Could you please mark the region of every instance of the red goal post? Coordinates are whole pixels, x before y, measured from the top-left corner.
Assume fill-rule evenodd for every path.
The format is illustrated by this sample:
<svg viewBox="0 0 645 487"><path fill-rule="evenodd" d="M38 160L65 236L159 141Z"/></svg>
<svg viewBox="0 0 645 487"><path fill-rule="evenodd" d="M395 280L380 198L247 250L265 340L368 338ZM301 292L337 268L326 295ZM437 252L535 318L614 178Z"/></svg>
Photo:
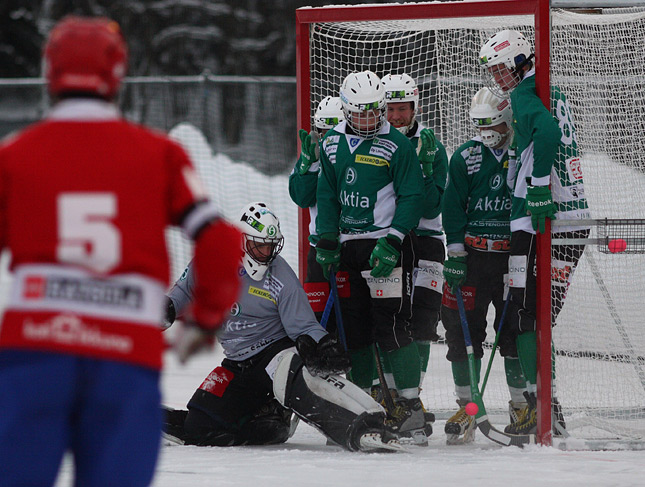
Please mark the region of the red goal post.
<svg viewBox="0 0 645 487"><path fill-rule="evenodd" d="M553 9L548 0L498 0L311 8L296 9L298 126L310 130L314 107L323 96L336 92L343 78L352 71L370 69L380 76L389 72L408 72L420 86L421 121L435 130L450 156L457 146L473 136L466 114L470 98L484 81L476 57L483 40L502 28L518 28L534 42L537 91L545 106L550 106L551 78L569 96L581 139L580 150L589 152L585 176L591 174L590 201L593 218L645 219L645 202L639 203L645 192L631 189L626 203L618 204L615 191L609 195L600 194L610 174L620 174L620 186L645 174L645 166L636 158L632 139L642 141L638 118L645 106L643 75L641 37L645 37L645 12L641 9L605 13L595 8L583 13ZM606 256L598 243L581 262L569 294L562 320L579 313L575 326L562 325L555 328L557 333L570 329L576 335L560 341L566 345L552 347L551 305L552 299L552 236L548 231L538 236L537 278L538 362L538 442L551 445L552 355L563 363L564 392L571 391L569 416L585 426L593 423L594 428L614 428L602 440L626 439L641 442L645 439L645 405L645 384L642 360L645 348L645 337L632 317L615 317L623 304L637 301L632 295L619 299L611 292L621 282L616 275L641 267L643 260L624 262L617 255ZM613 74L593 69L606 61L605 45L619 46L626 63L633 54L632 72ZM305 279L309 212L299 211L299 276ZM426 56L421 47L439 44L443 34L453 29L470 31L469 37L447 36L443 48L447 62ZM584 360L595 360L615 366L603 376L588 378L598 365ZM626 395L619 400L595 403L597 386L607 388L607 396ZM625 374L634 376L616 394L610 386ZM568 363L575 359L583 369L570 373ZM645 315L645 307L633 305L634 316ZM608 320L592 330L591 320ZM622 207L632 204L634 210L624 214ZM388 30L399 31L399 37L388 36ZM616 119L616 111L627 115ZM585 340L593 333L592 343ZM595 312L595 304L604 309ZM634 397L629 389L638 389Z"/></svg>

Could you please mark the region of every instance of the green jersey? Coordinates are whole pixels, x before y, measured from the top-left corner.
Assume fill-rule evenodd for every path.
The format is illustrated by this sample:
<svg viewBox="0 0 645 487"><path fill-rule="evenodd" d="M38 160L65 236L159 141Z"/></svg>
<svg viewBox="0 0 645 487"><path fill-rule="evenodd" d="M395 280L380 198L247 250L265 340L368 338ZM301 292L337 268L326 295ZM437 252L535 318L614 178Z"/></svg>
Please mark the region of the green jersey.
<svg viewBox="0 0 645 487"><path fill-rule="evenodd" d="M437 147L433 164L433 176L429 178L424 175L424 197L423 214L414 233L420 236L439 236L443 235L442 229L441 212L442 201L446 184L448 168L448 159L446 150L442 143L437 140ZM415 151L416 151L421 130L425 128L423 125L417 123L413 134L408 133L408 137Z"/></svg>
<svg viewBox="0 0 645 487"><path fill-rule="evenodd" d="M553 200L557 207L556 219L565 220L589 218L590 214L584 194L584 187L581 167L578 152L576 131L568 102L557 86L551 89L551 111L547 111L537 94L535 84L535 72L531 69L510 95L514 118L513 124L518 158L511 217L511 231L521 230L531 233L535 233L525 210L525 202L527 185L542 186L551 185ZM567 231L565 227L559 227L558 232Z"/></svg>
<svg viewBox="0 0 645 487"><path fill-rule="evenodd" d="M463 250L466 237L482 237L489 240L508 240L510 236L511 193L507 183L509 160L507 147L496 149L487 148L483 143L481 137L477 136L457 148L450 160L448 181L445 192L443 206L443 225L446 235L449 250Z"/></svg>
<svg viewBox="0 0 645 487"><path fill-rule="evenodd" d="M407 138L386 122L374 139L367 139L354 135L349 129L345 121L327 133L322 142L321 168L317 191L318 214L316 225L318 235L340 233L341 241L352 239L379 238L391 234L402 240L418 223L422 213L424 184L422 171L414 149Z"/></svg>

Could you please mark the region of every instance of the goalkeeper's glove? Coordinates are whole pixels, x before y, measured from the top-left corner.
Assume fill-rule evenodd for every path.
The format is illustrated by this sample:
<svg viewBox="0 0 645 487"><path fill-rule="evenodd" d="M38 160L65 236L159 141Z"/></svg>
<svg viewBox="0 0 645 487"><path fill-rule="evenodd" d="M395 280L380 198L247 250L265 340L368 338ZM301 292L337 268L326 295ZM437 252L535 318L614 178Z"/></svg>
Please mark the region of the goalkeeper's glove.
<svg viewBox="0 0 645 487"><path fill-rule="evenodd" d="M434 133L431 129L425 128L420 133L417 148L417 155L422 167L423 172L426 177L431 177L433 173L433 165L437 149L436 137Z"/></svg>
<svg viewBox="0 0 645 487"><path fill-rule="evenodd" d="M467 253L465 252L457 252L453 253L449 252L448 259L444 262L443 273L444 278L452 293L456 293L457 288L464 284L466 280L467 270L466 257Z"/></svg>
<svg viewBox="0 0 645 487"><path fill-rule="evenodd" d="M316 376L337 375L347 373L351 368L351 360L348 353L346 352L336 338L330 335L325 335L317 344L310 335L300 335L296 341L296 348L306 367L310 374Z"/></svg>
<svg viewBox="0 0 645 487"><path fill-rule="evenodd" d="M174 349L177 354L179 359L182 364L186 362L190 357L198 353L211 351L214 347L215 343L215 329L203 329L195 322L187 318L176 332L176 337L174 341Z"/></svg>
<svg viewBox="0 0 645 487"><path fill-rule="evenodd" d="M325 279L329 279L330 272L330 268L337 265L340 261L341 255L340 243L338 241L336 236L331 234L323 234L318 242L316 246L316 261L321 265Z"/></svg>
<svg viewBox="0 0 645 487"><path fill-rule="evenodd" d="M530 215L533 229L538 233L545 233L546 218L554 219L556 212L556 207L553 202L550 188L547 186L528 186L525 204L525 211Z"/></svg>
<svg viewBox="0 0 645 487"><path fill-rule="evenodd" d="M378 239L369 259L369 265L372 267L371 276L376 277L386 277L390 275L396 266L400 256L401 244L396 238L388 236L389 237L382 237Z"/></svg>
<svg viewBox="0 0 645 487"><path fill-rule="evenodd" d="M312 163L318 161L320 156L319 139L318 134L314 131L308 133L303 129L299 129L299 135L301 142L301 153L297 169L299 174L303 175L307 173Z"/></svg>

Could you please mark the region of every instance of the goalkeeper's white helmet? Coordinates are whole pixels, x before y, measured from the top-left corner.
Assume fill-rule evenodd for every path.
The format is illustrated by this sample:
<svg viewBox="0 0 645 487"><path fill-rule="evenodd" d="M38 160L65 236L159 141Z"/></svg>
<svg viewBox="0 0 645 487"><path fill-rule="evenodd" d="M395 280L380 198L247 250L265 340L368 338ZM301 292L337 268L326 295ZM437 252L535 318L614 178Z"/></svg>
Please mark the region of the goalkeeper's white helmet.
<svg viewBox="0 0 645 487"><path fill-rule="evenodd" d="M276 215L262 202L248 204L242 209L237 223L243 234L243 261L244 269L251 278L257 281L262 280L270 265L283 248L284 239L280 229L280 224Z"/></svg>
<svg viewBox="0 0 645 487"><path fill-rule="evenodd" d="M478 130L485 146L490 147L497 147L503 141L507 140L512 131L512 122L513 116L510 101L506 98L502 98L494 94L487 86L478 91L472 100L471 107L469 113L470 119L473 124ZM506 124L506 132L499 132L495 130L481 130L501 125L502 123Z"/></svg>
<svg viewBox="0 0 645 487"><path fill-rule="evenodd" d="M479 57L480 64L486 72L491 90L499 96L508 96L522 79L523 75L522 71L525 65L530 65L533 54L531 46L522 33L514 30L503 30L490 37L480 50Z"/></svg>
<svg viewBox="0 0 645 487"><path fill-rule="evenodd" d="M340 89L340 96L345 118L349 126L357 135L369 139L374 138L383 125L386 119L385 91L378 76L372 72L367 70L362 72L352 73L345 78Z"/></svg>
<svg viewBox="0 0 645 487"><path fill-rule="evenodd" d="M317 130L321 135L341 122L345 120L341 102L339 97L327 96L321 100L314 115L314 124Z"/></svg>
<svg viewBox="0 0 645 487"><path fill-rule="evenodd" d="M413 115L408 125L403 127L395 127L405 135L415 122L415 117L419 101L419 90L414 80L407 74L387 74L381 80L385 90L385 98L387 103L412 102Z"/></svg>

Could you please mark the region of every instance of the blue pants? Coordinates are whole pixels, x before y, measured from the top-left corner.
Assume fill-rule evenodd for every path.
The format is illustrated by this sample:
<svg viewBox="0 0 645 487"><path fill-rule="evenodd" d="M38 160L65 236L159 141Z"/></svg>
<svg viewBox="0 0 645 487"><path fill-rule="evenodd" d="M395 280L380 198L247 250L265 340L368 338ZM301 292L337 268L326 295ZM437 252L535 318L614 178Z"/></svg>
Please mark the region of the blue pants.
<svg viewBox="0 0 645 487"><path fill-rule="evenodd" d="M124 486L148 486L152 480L160 446L161 422L159 375L157 371L120 363L61 354L2 350L0 354L0 393L3 401L0 416L0 487L53 485L65 452L69 450L74 454L75 487Z"/></svg>

